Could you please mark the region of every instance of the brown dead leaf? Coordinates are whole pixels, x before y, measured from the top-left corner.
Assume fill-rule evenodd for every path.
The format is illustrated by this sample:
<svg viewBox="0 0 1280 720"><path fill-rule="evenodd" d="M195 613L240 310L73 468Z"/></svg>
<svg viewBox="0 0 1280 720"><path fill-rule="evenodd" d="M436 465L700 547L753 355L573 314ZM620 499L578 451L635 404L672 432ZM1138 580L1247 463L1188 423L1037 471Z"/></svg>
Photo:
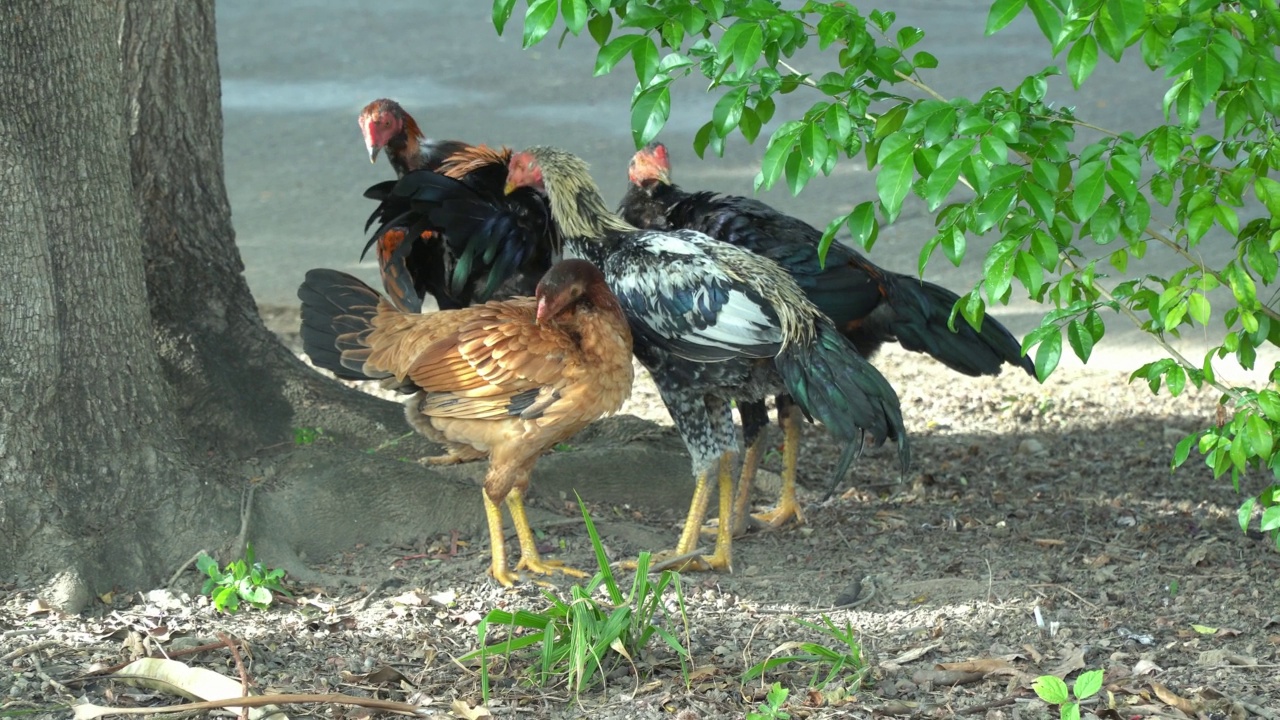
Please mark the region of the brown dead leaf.
<svg viewBox="0 0 1280 720"><path fill-rule="evenodd" d="M1166 704L1180 711L1193 716L1198 712L1198 708L1197 704L1181 697L1159 682L1151 681L1150 686L1157 698Z"/></svg>
<svg viewBox="0 0 1280 720"><path fill-rule="evenodd" d="M1043 655L1033 646L1029 644L1024 644L1022 649L1026 650L1032 662L1038 665L1043 659Z"/></svg>
<svg viewBox="0 0 1280 720"><path fill-rule="evenodd" d="M984 673L978 672L968 672L937 670L920 670L912 674L912 681L918 685L930 684L934 686L942 686L946 687L967 684L980 681L985 677Z"/></svg>
<svg viewBox="0 0 1280 720"><path fill-rule="evenodd" d="M971 660L949 663L940 663L935 665L935 669L959 672L974 672L986 674L999 673L1006 674L1017 671L1013 665L1006 661L993 658L980 658Z"/></svg>
<svg viewBox="0 0 1280 720"><path fill-rule="evenodd" d="M700 681L714 676L720 673L720 669L712 665L704 665L696 668L689 673L688 681L693 682Z"/></svg>
<svg viewBox="0 0 1280 720"><path fill-rule="evenodd" d="M1042 547L1056 547L1065 545L1065 540L1060 539L1042 538L1033 539L1033 543Z"/></svg>
<svg viewBox="0 0 1280 720"><path fill-rule="evenodd" d="M1200 653L1198 660L1198 664L1205 666L1219 666L1223 665L1246 666L1256 666L1258 663L1257 659L1232 652L1222 649L1216 649Z"/></svg>
<svg viewBox="0 0 1280 720"><path fill-rule="evenodd" d="M408 679L399 671L389 666L383 665L370 672L358 674L343 670L340 674L344 682L355 684L361 684L384 685L403 682L408 683Z"/></svg>
<svg viewBox="0 0 1280 720"><path fill-rule="evenodd" d="M1111 557L1104 553L1093 558L1087 562L1087 566L1094 569L1102 567L1109 564L1111 561Z"/></svg>
<svg viewBox="0 0 1280 720"><path fill-rule="evenodd" d="M813 688L809 688L807 695L807 705L811 707L822 707L825 703L825 698L822 692Z"/></svg>
<svg viewBox="0 0 1280 720"><path fill-rule="evenodd" d="M1157 665L1153 662L1147 659L1141 659L1134 665L1132 673L1136 676L1147 675L1163 671L1163 668Z"/></svg>
<svg viewBox="0 0 1280 720"><path fill-rule="evenodd" d="M450 708L453 713L464 720L480 720L483 718L491 718L492 716L488 709L482 705L471 708L466 701L459 699L455 699L451 704Z"/></svg>
<svg viewBox="0 0 1280 720"><path fill-rule="evenodd" d="M1067 656L1061 661L1059 665L1046 673L1065 680L1066 676L1076 671L1085 669L1084 648L1076 648Z"/></svg>
<svg viewBox="0 0 1280 720"><path fill-rule="evenodd" d="M26 609L26 616L30 616L52 612L52 607L42 599L36 598L29 603Z"/></svg>
<svg viewBox="0 0 1280 720"><path fill-rule="evenodd" d="M420 590L411 590L393 598L392 599L393 604L397 604L412 607L417 607L425 605L430 599L427 595Z"/></svg>
<svg viewBox="0 0 1280 720"><path fill-rule="evenodd" d="M940 646L942 643L933 643L928 645L917 647L881 664L881 666L887 669L896 669L901 666L916 660Z"/></svg>

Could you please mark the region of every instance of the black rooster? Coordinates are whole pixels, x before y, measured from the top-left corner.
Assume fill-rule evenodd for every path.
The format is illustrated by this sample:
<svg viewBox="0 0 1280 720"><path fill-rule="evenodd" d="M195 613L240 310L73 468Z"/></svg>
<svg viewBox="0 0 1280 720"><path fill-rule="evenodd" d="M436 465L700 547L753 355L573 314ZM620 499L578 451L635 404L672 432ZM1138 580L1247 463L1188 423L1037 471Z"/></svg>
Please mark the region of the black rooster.
<svg viewBox="0 0 1280 720"><path fill-rule="evenodd" d="M466 238L445 234L414 209L421 203L434 204L437 192L433 178L437 172L467 184L474 192L502 202L510 151L470 145L457 140L437 141L426 139L415 120L397 102L383 98L367 105L358 119L371 161L383 150L399 179L381 182L367 189L364 196L380 202L365 226L379 225L363 251L375 248L384 287L395 307L407 312L419 312L426 296L434 297L440 309L457 309L496 298L530 295L559 252L545 203L532 192L507 200L511 210L502 221L519 223L524 232L514 233L507 227L469 228ZM538 238L539 242L525 242L523 238Z"/></svg>
<svg viewBox="0 0 1280 720"><path fill-rule="evenodd" d="M773 260L783 266L813 304L833 321L866 359L872 357L884 342L898 342L903 348L926 353L956 371L970 376L999 374L1005 362L1022 368L1034 377L1033 363L1022 355L1020 343L997 321L988 317L979 332L960 319L954 331L949 328L950 313L959 296L945 288L921 279L881 269L852 248L832 243L824 267L817 254L822 232L755 199L707 192L685 192L671 182L669 157L663 144L653 143L632 156L629 175L630 185L618 211L631 225L656 230L692 229ZM778 508L756 519L776 528L792 517L802 520L795 489L799 419L788 396L778 396L779 420L785 429L783 491ZM759 459L762 432L769 420L763 401L741 404L747 451L735 511L741 529L752 479ZM828 489L828 496L844 475L837 473Z"/></svg>

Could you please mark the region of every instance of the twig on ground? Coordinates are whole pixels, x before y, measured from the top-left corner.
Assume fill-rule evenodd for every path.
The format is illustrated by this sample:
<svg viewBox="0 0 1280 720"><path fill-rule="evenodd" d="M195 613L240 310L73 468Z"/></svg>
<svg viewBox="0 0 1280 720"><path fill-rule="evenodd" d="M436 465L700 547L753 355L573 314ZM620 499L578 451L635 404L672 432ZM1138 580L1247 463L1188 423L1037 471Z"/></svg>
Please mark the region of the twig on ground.
<svg viewBox="0 0 1280 720"><path fill-rule="evenodd" d="M44 634L50 632L52 628L26 628L22 629L10 630L0 633L0 637L6 638L25 635L35 635Z"/></svg>
<svg viewBox="0 0 1280 720"><path fill-rule="evenodd" d="M1100 606L1087 600L1077 593L1072 590L1067 586L1056 583L1039 583L1030 585L1028 587L1036 588L1043 587L1053 587L1064 591L1073 596L1094 610L1099 610Z"/></svg>
<svg viewBox="0 0 1280 720"><path fill-rule="evenodd" d="M231 638L224 633L218 631L217 636L232 655L233 660L240 677L242 688L242 695L248 696L250 691L250 685L249 678L244 666L236 643L232 642ZM248 707L242 707L240 713L240 717L244 720L248 720Z"/></svg>
<svg viewBox="0 0 1280 720"><path fill-rule="evenodd" d="M53 640L43 640L17 649L0 657L0 664L5 663L26 655L38 652L39 650L58 645L58 642Z"/></svg>
<svg viewBox="0 0 1280 720"><path fill-rule="evenodd" d="M954 715L971 715L983 713L989 710L1014 704L1017 699L1012 695L992 701L954 711Z"/></svg>
<svg viewBox="0 0 1280 720"><path fill-rule="evenodd" d="M132 660L89 672L77 678L68 680L69 683L79 683L96 679L100 676L116 672L134 662ZM171 659L199 653L224 647L224 643L220 641L184 649L165 653L165 657Z"/></svg>
<svg viewBox="0 0 1280 720"><path fill-rule="evenodd" d="M50 676L44 671L38 654L32 654L32 662L37 676L61 693L69 697L74 697L74 694L64 685Z"/></svg>
<svg viewBox="0 0 1280 720"><path fill-rule="evenodd" d="M779 615L798 614L818 614L857 607L867 603L876 596L876 588L872 579L868 576L864 581L864 586L868 589L858 599L847 603L821 608L783 609L758 609L753 611L758 614Z"/></svg>
<svg viewBox="0 0 1280 720"><path fill-rule="evenodd" d="M352 705L408 715L419 716L426 716L427 710L410 704L340 694L274 694L259 696L223 699L166 706L146 707L112 708L110 714L121 715L152 715L166 713L184 713L238 706L246 708L280 704L318 704L322 703Z"/></svg>
<svg viewBox="0 0 1280 720"><path fill-rule="evenodd" d="M168 581L165 585L165 589L171 589L177 581L180 576L191 566L195 563L202 554L208 554L207 549L201 549L181 565L170 577Z"/></svg>

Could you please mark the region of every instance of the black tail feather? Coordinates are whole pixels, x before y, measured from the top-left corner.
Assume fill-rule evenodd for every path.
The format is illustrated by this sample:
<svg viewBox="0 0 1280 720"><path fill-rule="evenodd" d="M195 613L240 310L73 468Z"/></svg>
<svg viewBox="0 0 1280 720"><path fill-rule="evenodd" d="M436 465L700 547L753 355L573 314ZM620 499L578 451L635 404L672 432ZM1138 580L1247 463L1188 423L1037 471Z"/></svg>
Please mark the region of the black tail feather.
<svg viewBox="0 0 1280 720"><path fill-rule="evenodd" d="M1034 362L1021 353L1021 344L1000 322L989 316L985 318L980 331L975 329L962 317L957 317L954 332L949 326L952 308L960 298L957 294L939 285L901 274L894 276L893 292L889 298L895 317L890 330L905 349L926 353L955 371L972 376L999 374L1006 363L1019 367L1035 377Z"/></svg>
<svg viewBox="0 0 1280 720"><path fill-rule="evenodd" d="M360 337L371 329L371 322L376 314L380 297L378 293L354 276L339 271L327 269L314 269L307 272L304 281L298 289L298 296L302 303L300 333L305 353L316 366L331 371L341 378L355 380L377 379L364 371L362 360L368 349L359 342Z"/></svg>
<svg viewBox="0 0 1280 720"><path fill-rule="evenodd" d="M854 459L860 454L865 433L870 433L876 447L891 439L897 442L899 459L904 473L910 468L910 449L897 394L880 372L858 354L851 342L840 333L827 317L820 317L816 323L817 335L809 347L790 345L777 356L775 363L791 395L808 415L822 422L835 439L844 446L831 483L832 488L844 477Z"/></svg>

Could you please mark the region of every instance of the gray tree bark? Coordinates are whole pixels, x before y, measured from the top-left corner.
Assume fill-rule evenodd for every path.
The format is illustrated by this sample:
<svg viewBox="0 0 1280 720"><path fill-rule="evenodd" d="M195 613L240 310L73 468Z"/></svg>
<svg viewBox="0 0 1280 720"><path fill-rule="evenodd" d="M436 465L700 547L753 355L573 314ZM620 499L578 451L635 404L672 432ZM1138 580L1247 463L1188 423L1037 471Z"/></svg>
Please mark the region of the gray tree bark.
<svg viewBox="0 0 1280 720"><path fill-rule="evenodd" d="M222 169L220 91L212 0L13 0L0 7L0 292L0 576L31 585L54 580L56 601L72 609L111 587L145 587L170 573L198 547L213 547L239 526L239 500L246 459L289 438L290 429L345 407L351 415L394 422L399 410L351 398L295 360L262 325L244 279L232 231Z"/></svg>

